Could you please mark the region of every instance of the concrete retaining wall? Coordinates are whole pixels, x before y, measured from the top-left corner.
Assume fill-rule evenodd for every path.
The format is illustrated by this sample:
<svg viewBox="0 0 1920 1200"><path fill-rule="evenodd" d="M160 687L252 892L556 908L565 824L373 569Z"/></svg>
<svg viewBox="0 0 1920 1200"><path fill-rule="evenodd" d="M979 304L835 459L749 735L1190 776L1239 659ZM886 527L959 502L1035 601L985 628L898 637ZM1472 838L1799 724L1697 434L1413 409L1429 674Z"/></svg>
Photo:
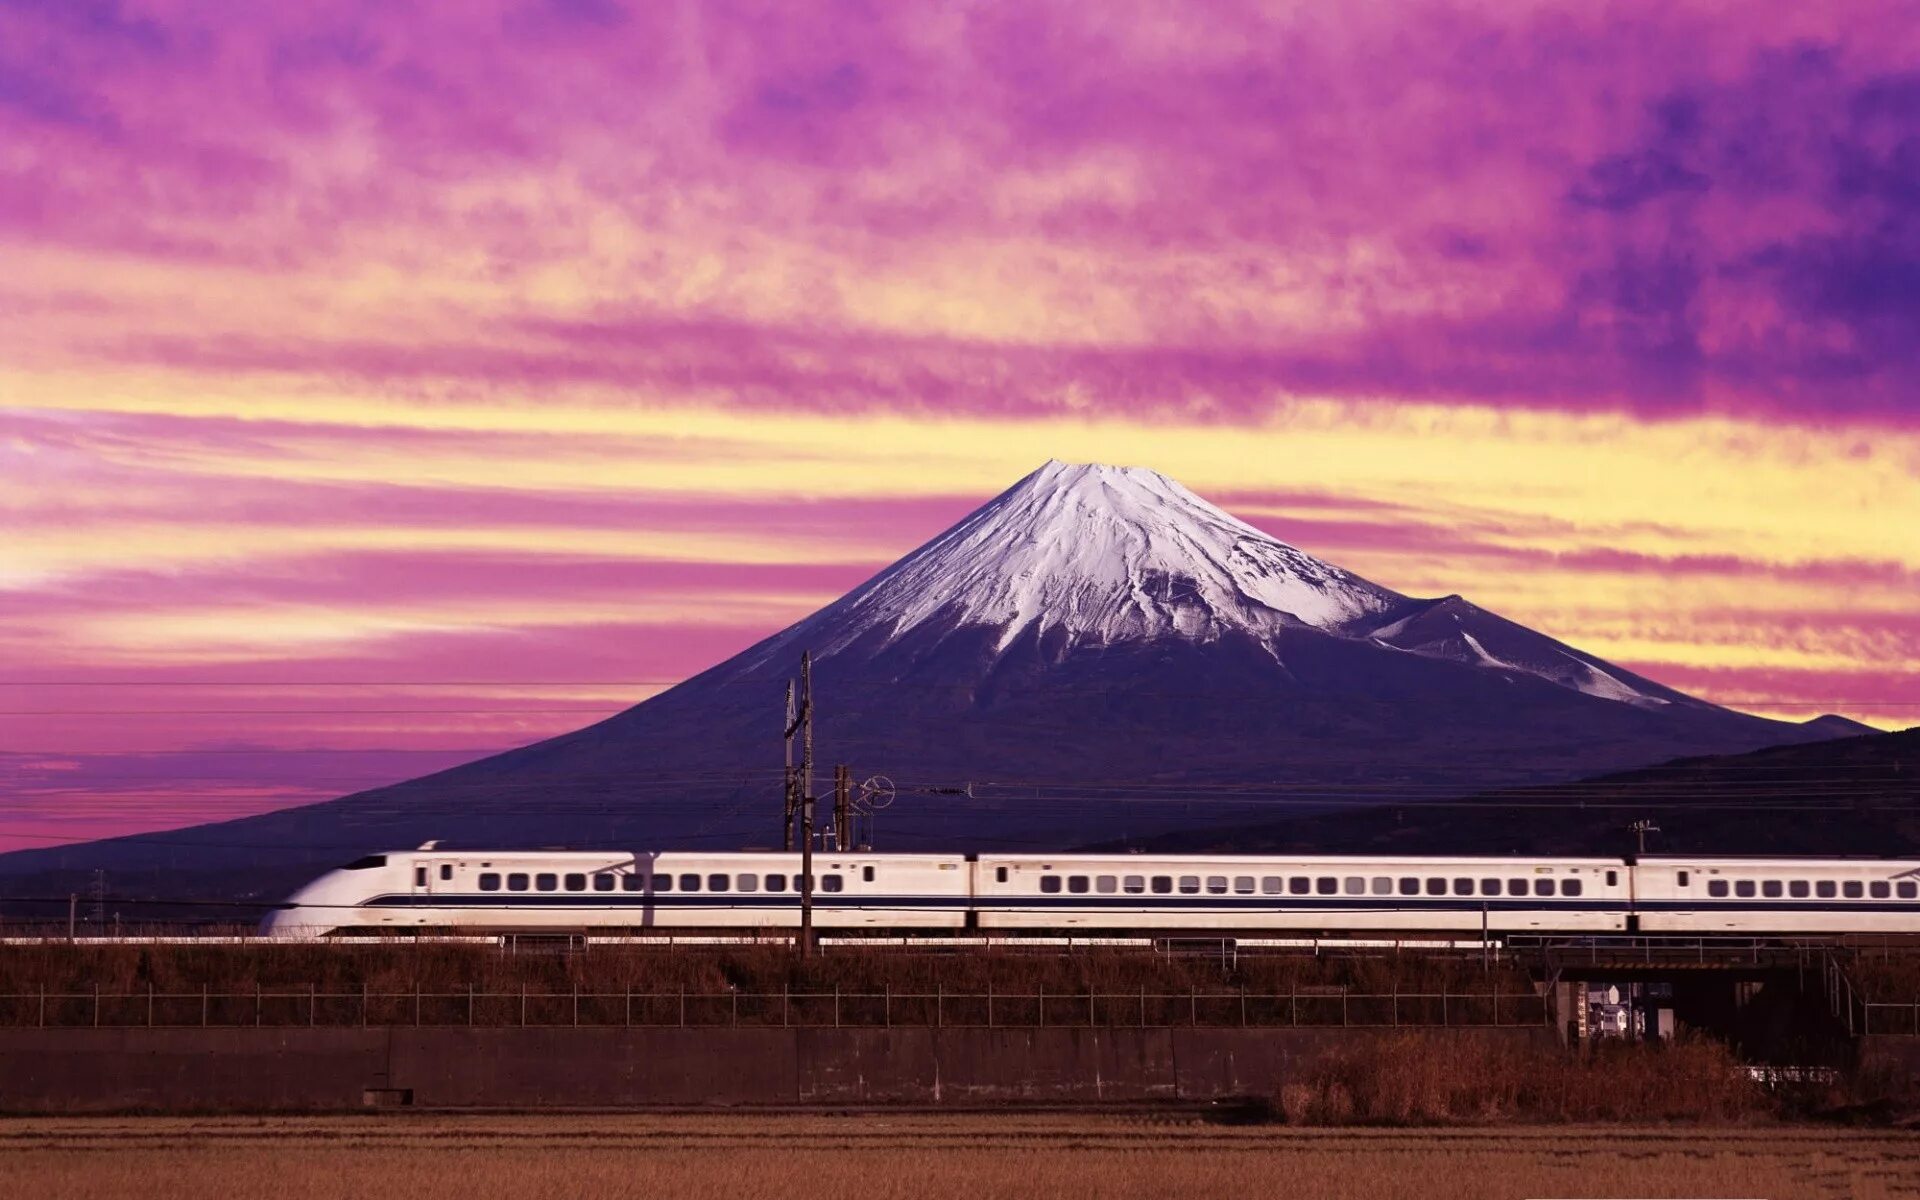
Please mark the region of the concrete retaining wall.
<svg viewBox="0 0 1920 1200"><path fill-rule="evenodd" d="M1364 1029L662 1029L393 1027L361 1029L0 1029L0 1112L71 1112L143 1110L328 1110L381 1102L460 1107L1085 1104L1193 1101L1271 1094L1330 1051L1386 1035ZM1482 1043L1553 1042L1553 1033L1539 1028L1421 1030L1422 1036Z"/></svg>
<svg viewBox="0 0 1920 1200"><path fill-rule="evenodd" d="M388 1087L388 1030L378 1029L290 1029L206 1030L196 1029L0 1029L0 1110L70 1112L126 1110L252 1110L337 1109L361 1106L367 1089Z"/></svg>

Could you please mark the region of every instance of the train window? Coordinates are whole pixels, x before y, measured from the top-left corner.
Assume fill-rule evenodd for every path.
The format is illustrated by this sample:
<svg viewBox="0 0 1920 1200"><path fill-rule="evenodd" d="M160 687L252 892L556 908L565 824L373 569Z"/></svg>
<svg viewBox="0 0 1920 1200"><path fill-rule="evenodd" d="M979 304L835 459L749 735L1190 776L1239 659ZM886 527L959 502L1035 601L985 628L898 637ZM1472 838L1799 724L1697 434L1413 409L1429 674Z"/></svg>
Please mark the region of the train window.
<svg viewBox="0 0 1920 1200"><path fill-rule="evenodd" d="M585 873L567 873L565 877L565 889L569 891L585 891L587 886Z"/></svg>
<svg viewBox="0 0 1920 1200"><path fill-rule="evenodd" d="M1183 875L1178 878L1178 891L1183 894L1197 894L1200 890L1200 877L1192 875Z"/></svg>
<svg viewBox="0 0 1920 1200"><path fill-rule="evenodd" d="M999 883L1006 883L1009 879L1009 869L1004 866L996 867L995 874L995 880Z"/></svg>
<svg viewBox="0 0 1920 1200"><path fill-rule="evenodd" d="M610 892L615 890L616 884L615 876L610 873L595 873L593 880L593 887L596 892Z"/></svg>
<svg viewBox="0 0 1920 1200"><path fill-rule="evenodd" d="M1844 898L1855 899L1863 898L1864 892L1864 885L1859 881L1850 880L1842 882L1842 894Z"/></svg>
<svg viewBox="0 0 1920 1200"><path fill-rule="evenodd" d="M785 892L788 887L788 880L786 874L767 874L764 879L764 890L768 892Z"/></svg>
<svg viewBox="0 0 1920 1200"><path fill-rule="evenodd" d="M1345 877L1342 890L1349 895L1361 895L1365 893L1367 880L1363 877Z"/></svg>
<svg viewBox="0 0 1920 1200"><path fill-rule="evenodd" d="M701 890L701 880L699 874L685 873L678 876L678 886L680 891L687 892L696 892Z"/></svg>
<svg viewBox="0 0 1920 1200"><path fill-rule="evenodd" d="M558 887L558 876L554 873L536 873L535 878L535 889L544 892L556 891Z"/></svg>
<svg viewBox="0 0 1920 1200"><path fill-rule="evenodd" d="M507 877L507 887L509 891L522 892L528 890L529 884L529 876L524 873L509 873Z"/></svg>
<svg viewBox="0 0 1920 1200"><path fill-rule="evenodd" d="M1390 877L1372 877L1370 892L1375 895L1388 895L1392 893L1394 883Z"/></svg>
<svg viewBox="0 0 1920 1200"><path fill-rule="evenodd" d="M1480 883L1481 894L1488 896L1500 896L1503 891L1503 881L1499 878L1481 878Z"/></svg>
<svg viewBox="0 0 1920 1200"><path fill-rule="evenodd" d="M1301 895L1308 894L1310 890L1310 880L1306 877L1289 877L1288 884L1288 889L1291 894Z"/></svg>
<svg viewBox="0 0 1920 1200"><path fill-rule="evenodd" d="M1823 880L1815 882L1815 895L1820 898L1827 899L1836 898L1838 891L1837 884L1831 880Z"/></svg>
<svg viewBox="0 0 1920 1200"><path fill-rule="evenodd" d="M1336 877L1318 877L1315 882L1315 892L1322 895L1336 894L1338 887L1338 881Z"/></svg>
<svg viewBox="0 0 1920 1200"><path fill-rule="evenodd" d="M1128 894L1142 894L1146 889L1146 881L1144 876L1138 875L1126 875L1123 880L1123 890Z"/></svg>
<svg viewBox="0 0 1920 1200"><path fill-rule="evenodd" d="M422 866L415 867L415 885L423 887L427 885L428 879L427 867Z"/></svg>
<svg viewBox="0 0 1920 1200"><path fill-rule="evenodd" d="M1709 897L1726 897L1730 891L1728 881L1721 879L1709 879L1707 886Z"/></svg>
<svg viewBox="0 0 1920 1200"><path fill-rule="evenodd" d="M1915 899L1920 893L1920 884L1910 880L1896 882L1896 891L1899 898L1904 899Z"/></svg>
<svg viewBox="0 0 1920 1200"><path fill-rule="evenodd" d="M652 874L651 879L651 890L655 892L669 892L673 890L673 876L669 874Z"/></svg>
<svg viewBox="0 0 1920 1200"><path fill-rule="evenodd" d="M1419 891L1419 880L1412 877L1401 877L1398 881L1398 891L1400 895L1407 896L1417 895Z"/></svg>
<svg viewBox="0 0 1920 1200"><path fill-rule="evenodd" d="M862 867L862 879L866 882L873 882L875 879L875 868L871 865Z"/></svg>
<svg viewBox="0 0 1920 1200"><path fill-rule="evenodd" d="M1529 880L1522 878L1509 878L1508 883L1508 894L1514 896L1526 896L1530 890Z"/></svg>
<svg viewBox="0 0 1920 1200"><path fill-rule="evenodd" d="M1102 894L1111 894L1117 892L1118 882L1117 877L1112 875L1098 875L1095 880L1095 891Z"/></svg>
<svg viewBox="0 0 1920 1200"><path fill-rule="evenodd" d="M1549 897L1555 894L1555 881L1550 878L1535 878L1533 882L1533 894L1538 897Z"/></svg>
<svg viewBox="0 0 1920 1200"><path fill-rule="evenodd" d="M1614 870L1608 870L1606 873L1606 885L1610 887L1616 886L1618 882L1618 872ZM1679 881L1681 886L1686 886L1686 872L1680 872Z"/></svg>
<svg viewBox="0 0 1920 1200"><path fill-rule="evenodd" d="M1061 881L1059 876L1051 874L1044 874L1039 879L1039 892L1046 894L1058 894L1061 890Z"/></svg>
<svg viewBox="0 0 1920 1200"><path fill-rule="evenodd" d="M741 892L755 892L759 890L759 876L753 873L738 873L735 879L735 890Z"/></svg>
<svg viewBox="0 0 1920 1200"><path fill-rule="evenodd" d="M1452 892L1456 895L1474 895L1474 881L1470 878L1455 878L1452 882Z"/></svg>
<svg viewBox="0 0 1920 1200"><path fill-rule="evenodd" d="M1690 872L1686 870L1678 870L1676 877L1677 886L1684 887L1689 886L1690 880ZM1616 881L1614 871L1608 871L1608 882L1611 887Z"/></svg>
<svg viewBox="0 0 1920 1200"><path fill-rule="evenodd" d="M725 892L730 890L731 879L729 875L721 873L708 874L707 885L709 891L718 892Z"/></svg>
<svg viewBox="0 0 1920 1200"><path fill-rule="evenodd" d="M1737 880L1734 885L1735 896L1743 898L1752 898L1756 893L1755 883L1750 880Z"/></svg>
<svg viewBox="0 0 1920 1200"><path fill-rule="evenodd" d="M1802 880L1791 880L1788 885L1788 894L1795 898L1807 898L1811 893L1811 887L1808 881Z"/></svg>
<svg viewBox="0 0 1920 1200"><path fill-rule="evenodd" d="M1446 891L1446 879L1437 877L1428 877L1425 882L1425 891L1427 895L1434 896L1444 895Z"/></svg>
<svg viewBox="0 0 1920 1200"><path fill-rule="evenodd" d="M1167 894L1173 890L1173 881L1171 876L1157 875L1151 878L1151 891L1156 894Z"/></svg>
<svg viewBox="0 0 1920 1200"><path fill-rule="evenodd" d="M1236 894L1253 894L1256 889L1256 879L1251 876L1235 876L1233 888Z"/></svg>
<svg viewBox="0 0 1920 1200"><path fill-rule="evenodd" d="M480 875L478 881L479 890L490 892L501 890L501 877L499 873L487 872Z"/></svg>
<svg viewBox="0 0 1920 1200"><path fill-rule="evenodd" d="M342 866L340 870L360 870L385 867L387 863L387 855L367 855Z"/></svg>
<svg viewBox="0 0 1920 1200"><path fill-rule="evenodd" d="M1074 875L1067 878L1067 887L1069 892L1075 894L1086 894L1089 890L1090 884L1089 877L1084 875Z"/></svg>
<svg viewBox="0 0 1920 1200"><path fill-rule="evenodd" d="M1262 876L1261 881L1261 893L1270 895L1279 894L1283 891L1283 882L1282 877L1274 876Z"/></svg>
<svg viewBox="0 0 1920 1200"><path fill-rule="evenodd" d="M453 868L451 864L441 864L439 871L439 878L444 881L453 879Z"/></svg>
<svg viewBox="0 0 1920 1200"><path fill-rule="evenodd" d="M644 890L647 877L637 873L628 873L620 876L621 890L628 892L640 892Z"/></svg>
<svg viewBox="0 0 1920 1200"><path fill-rule="evenodd" d="M1762 882L1762 896L1769 898L1779 898L1783 893L1783 885L1781 880L1767 880Z"/></svg>
<svg viewBox="0 0 1920 1200"><path fill-rule="evenodd" d="M1561 881L1561 895L1570 897L1579 896L1583 893L1583 881L1577 878L1569 878Z"/></svg>
<svg viewBox="0 0 1920 1200"><path fill-rule="evenodd" d="M1889 898L1890 892L1890 885L1885 881L1874 881L1869 884L1869 894L1872 898L1881 899Z"/></svg>
<svg viewBox="0 0 1920 1200"><path fill-rule="evenodd" d="M839 874L827 874L821 878L822 891L833 893L844 891L844 878Z"/></svg>
<svg viewBox="0 0 1920 1200"><path fill-rule="evenodd" d="M1223 876L1207 876L1206 881L1206 891L1210 894L1227 894L1229 887L1228 877Z"/></svg>

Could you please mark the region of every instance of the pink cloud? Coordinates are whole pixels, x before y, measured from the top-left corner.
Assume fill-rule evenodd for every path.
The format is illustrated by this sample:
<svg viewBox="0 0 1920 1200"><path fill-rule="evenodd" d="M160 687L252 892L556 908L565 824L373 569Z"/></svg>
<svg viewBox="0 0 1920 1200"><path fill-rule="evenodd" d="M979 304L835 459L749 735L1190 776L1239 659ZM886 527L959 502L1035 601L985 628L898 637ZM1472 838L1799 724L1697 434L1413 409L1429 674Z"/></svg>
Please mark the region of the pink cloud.
<svg viewBox="0 0 1920 1200"><path fill-rule="evenodd" d="M680 7L601 0L442 0L210 6L190 0L13 0L0 6L0 254L25 265L0 282L0 357L85 375L73 404L130 379L163 393L253 374L310 394L507 396L529 409L578 384L652 404L816 413L1089 414L1167 425L1257 421L1295 395L1850 423L1870 456L1879 430L1911 426L1920 392L1920 186L1913 131L1920 116L1920 25L1878 0L1734 12L1715 2L1282 7L1218 0L1170 14L1152 7L729 2ZM0 617L19 632L105 612L226 607L607 603L662 606L725 590L778 605L846 589L880 564L870 546L907 548L972 508L977 495L800 502L667 492L620 494L272 479L270 467L346 459L366 448L497 460L601 454L634 463L720 461L736 449L702 437L620 438L102 415L6 414L8 519L77 538L125 523L276 532L326 526L670 531L814 540L808 560L757 565L516 551L318 552L156 569L105 568L0 592ZM409 772L404 754L467 753L560 731L612 700L564 697L553 714L488 712L463 725L419 714L338 713L294 685L366 681L680 678L747 646L775 624L636 616L386 636L376 646L195 664L195 680L248 685L216 715L196 688L145 688L147 750L202 748L233 724L274 752L233 776L217 747L143 802L174 816L302 795L301 742L329 738L349 773ZM1815 624L1840 639L1920 654L1911 629L1842 603L1855 588L1912 589L1912 564L1858 556L1766 563L1706 545L1663 555L1630 548L1638 532L1685 545L1686 529L1614 530L1299 493L1217 498L1270 509L1257 524L1332 560L1430 557L1521 575L1772 581L1836 596L1830 612L1726 614L1759 647L1795 644ZM1725 699L1844 692L1899 712L1898 670L1794 671L1646 664L1660 678ZM99 646L21 633L9 638L8 704L48 708L49 682L178 681L181 670L112 662ZM0 722L7 745L107 756L123 752L112 724L31 715ZM360 707L500 706L491 691L358 691Z"/></svg>
<svg viewBox="0 0 1920 1200"><path fill-rule="evenodd" d="M1912 117L1911 26L1871 0L1737 21L1712 5L1437 6L1290 17L1223 1L1171 38L1150 9L1122 18L995 5L958 12L930 5L706 6L696 22L677 9L578 0L569 4L315 5L212 15L194 4L13 5L0 18L9 52L0 126L20 153L0 237L168 260L214 260L313 283L373 252L387 268L431 272L449 258L478 256L498 286L596 255L589 205L698 245L747 272L752 235L812 249L787 291L746 300L736 289L662 307L637 297L585 313L522 299L508 312L474 311L463 339L421 330L401 347L234 321L194 343L105 325L67 350L207 370L262 369L371 378L671 384L697 376L758 406L1052 411L1078 390L1130 411L1240 418L1285 393L1326 392L1681 412L1707 407L1907 416L1920 371L1907 336L1920 249L1900 132ZM1075 345L877 328L859 303L863 282L891 265L973 242L1034 247L1025 286L1093 296L1132 319ZM1258 302L1276 293L1299 297L1283 317Z"/></svg>

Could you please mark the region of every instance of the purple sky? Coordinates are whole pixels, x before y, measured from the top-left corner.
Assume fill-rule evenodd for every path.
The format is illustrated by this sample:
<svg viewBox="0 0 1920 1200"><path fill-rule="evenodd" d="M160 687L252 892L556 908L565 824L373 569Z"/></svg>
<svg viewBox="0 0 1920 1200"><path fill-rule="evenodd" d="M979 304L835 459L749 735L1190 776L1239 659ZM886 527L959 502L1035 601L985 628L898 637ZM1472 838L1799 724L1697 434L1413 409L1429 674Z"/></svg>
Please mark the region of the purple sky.
<svg viewBox="0 0 1920 1200"><path fill-rule="evenodd" d="M1051 456L1158 467L1286 540L1405 592L1470 598L1670 684L1783 717L1838 710L1889 726L1913 723L1920 499L1920 23L1898 3L934 4L646 4L583 0L245 5L177 0L0 0L0 734L0 849L311 800L559 731L632 702L804 615Z"/></svg>

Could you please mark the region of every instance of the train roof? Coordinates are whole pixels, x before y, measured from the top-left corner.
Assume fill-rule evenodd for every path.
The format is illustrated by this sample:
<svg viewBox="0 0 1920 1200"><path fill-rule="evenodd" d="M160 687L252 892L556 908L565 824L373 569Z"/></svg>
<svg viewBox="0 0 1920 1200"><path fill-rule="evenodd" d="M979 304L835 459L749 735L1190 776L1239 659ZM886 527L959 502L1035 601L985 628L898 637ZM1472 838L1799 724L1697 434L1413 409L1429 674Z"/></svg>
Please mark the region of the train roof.
<svg viewBox="0 0 1920 1200"><path fill-rule="evenodd" d="M1201 866L1209 864L1242 863L1302 863L1336 865L1371 865L1440 866L1496 863L1519 864L1591 866L1626 866L1625 857L1538 856L1489 854L1483 855L1416 856L1385 854L1368 855L1254 854L1164 855L1149 853L1113 852L1101 853L1073 851L1056 853L980 854L981 861L1024 863L1087 861L1117 862L1130 861Z"/></svg>
<svg viewBox="0 0 1920 1200"><path fill-rule="evenodd" d="M726 859L799 857L802 851L770 849L713 851L684 849L636 850L616 848L505 848L413 847L372 852L380 855L473 858L541 857L549 859L567 857L593 858L651 859L669 856ZM817 850L813 851L816 858L874 858L936 862L961 862L967 857L963 854L907 853L849 849Z"/></svg>
<svg viewBox="0 0 1920 1200"><path fill-rule="evenodd" d="M1920 867L1920 857L1880 855L1829 856L1772 856L1706 855L1694 856L1670 854L1650 855L1639 856L1640 863L1682 866L1780 866L1784 867L1902 865Z"/></svg>

